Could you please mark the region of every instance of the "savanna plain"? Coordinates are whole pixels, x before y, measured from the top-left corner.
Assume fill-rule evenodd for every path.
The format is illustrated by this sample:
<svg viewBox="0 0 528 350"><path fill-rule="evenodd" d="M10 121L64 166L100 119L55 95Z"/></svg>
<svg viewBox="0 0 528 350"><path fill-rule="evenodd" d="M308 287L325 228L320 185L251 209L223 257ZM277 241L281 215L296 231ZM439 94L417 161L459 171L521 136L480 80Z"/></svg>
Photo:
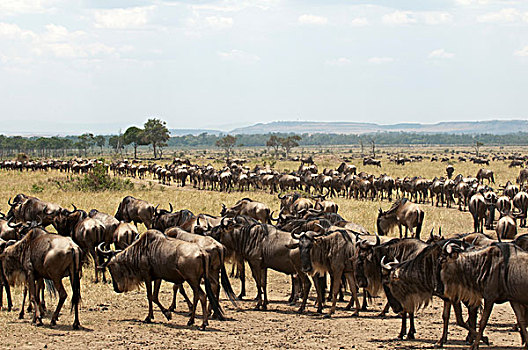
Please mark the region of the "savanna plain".
<svg viewBox="0 0 528 350"><path fill-rule="evenodd" d="M22 321L17 317L22 298L22 288L13 289L14 312L0 311L0 347L7 349L141 349L257 349L280 348L349 349L414 349L433 348L442 331L442 304L439 298L416 314L416 340L396 340L402 321L391 312L385 319L377 317L385 302L384 296L375 297L369 307L357 317L351 317L353 311L345 311L346 302L339 302L336 314L330 318L325 318L314 311L315 289L311 290L307 311L303 314L296 314L297 308L288 305L290 277L273 271L268 271L268 291L270 302L267 311L253 311L256 290L249 268L246 268L248 297L239 304L241 310L235 310L221 293L221 301L227 315L228 321L210 320L208 329L202 331L196 326L187 326L187 307L181 298L170 322L155 308L155 321L149 325L142 322L148 312L145 289L117 295L109 283L93 283L93 269L87 266L83 269L82 286L82 305L80 311L81 330L73 331L71 325L73 318L66 303L57 326L49 327L49 314L41 327L32 326L29 312ZM5 213L8 209L7 200L19 193L26 193L71 209L71 203L87 211L93 208L114 215L120 200L128 194L167 209L169 202L177 209L190 209L194 214L205 213L219 215L222 203L232 206L239 198L248 197L265 203L277 212L280 204L277 195L264 191L236 192L228 193L194 189L191 184L183 187L161 185L150 176L143 180L132 179L134 189L127 191L82 192L62 189L55 185L57 178L64 182L67 175L56 171L38 172L0 171L0 209ZM429 202L421 206L426 211L423 235L428 235L433 228L436 234L440 226L444 237L474 231L470 214L453 208L435 207ZM521 345L519 333L513 330L515 318L509 304L495 306L485 333L491 341L491 346L481 345L482 349L515 349ZM363 166L360 158L350 161L362 171L377 175L385 173L393 177L418 176L429 178L445 176L446 163L427 160L398 166L382 157L382 167ZM339 206L339 212L345 219L360 224L374 234L378 208L388 209L392 204L387 201L356 200L339 197L333 199ZM514 182L519 172L519 168L508 168L509 161L492 161L489 166L457 161L455 156L450 163L456 168L454 173L475 176L481 166L495 171L496 189L510 180ZM466 331L455 325L452 313L448 342L444 348L463 349L469 347L465 342ZM336 168L341 161L341 155L337 153L316 155L314 159L320 170L326 167ZM164 282L160 296L162 304L169 305L172 295L172 286ZM274 165L277 170L296 169L300 162L279 161ZM191 155L191 162L205 164L212 161L200 158L197 153ZM57 301L46 294L48 308L52 309ZM231 279L235 292L239 290L239 279ZM263 163L258 159L250 159L249 167ZM426 152L410 148L407 153ZM65 278L66 290L71 294L69 284ZM213 165L217 168L223 163L216 161ZM494 152L506 151L489 149Z"/></svg>

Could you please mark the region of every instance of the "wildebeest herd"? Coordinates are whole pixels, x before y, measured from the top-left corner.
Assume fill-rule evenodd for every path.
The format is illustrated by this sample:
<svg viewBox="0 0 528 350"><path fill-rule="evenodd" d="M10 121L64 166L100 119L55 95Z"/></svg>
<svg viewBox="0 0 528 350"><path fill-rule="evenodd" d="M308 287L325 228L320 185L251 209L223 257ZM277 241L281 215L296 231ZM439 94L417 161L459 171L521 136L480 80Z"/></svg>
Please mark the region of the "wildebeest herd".
<svg viewBox="0 0 528 350"><path fill-rule="evenodd" d="M195 187L227 191L252 188L279 192L280 211L275 213L265 204L244 197L232 206L219 208L219 215L195 214L188 210L161 209L156 205L128 196L122 199L114 216L94 209L86 211L73 206L73 210L20 193L8 202L10 208L0 221L1 304L5 289L8 311L12 308L10 286L24 286L24 299L19 317L24 317L26 293L32 310L34 323L41 324L45 307L44 289L58 292L59 300L51 319L52 326L56 323L67 294L61 279L70 278L72 307L75 312L74 329L80 326L78 313L84 264L93 260L95 283L109 271L114 292L123 293L145 285L149 307L145 322L151 322L155 303L169 321L176 306L176 294L182 292L190 311L189 325L193 325L198 301L202 307L202 329L208 325L209 314L220 321L225 319L225 312L220 302L220 288L224 290L234 308L240 308L235 300L245 297L245 266L249 266L257 288L255 309L267 310L267 270L271 269L291 276L291 292L289 301L293 307L300 300L298 312L305 312L311 287L315 287L317 312L322 313L327 299L332 302L326 316L330 318L346 290L352 296L345 308L355 315L367 309L369 297L385 294L387 301L382 315L391 309L401 316L402 326L398 338L415 339L415 312L438 296L444 303L442 337L437 341L441 346L446 342L451 305L455 311L456 323L468 331L466 340L476 349L481 341L489 342L483 334L494 303L510 302L516 316L516 327L521 335L521 342L526 346L528 338L526 329L528 300L525 292L528 285L528 235L517 235L517 220L525 227L528 207L528 195L524 190L528 172L522 169L515 185L510 182L499 193L489 186L494 182L493 173L479 172L476 177L453 176L453 171L447 168L447 178L424 179L419 177L394 179L387 175L375 176L357 172L355 167L344 163L334 170L325 169L320 175L315 164L302 164L296 172L283 174L261 168L249 169L236 161L219 171L178 161L167 167L150 166L134 175L141 177L149 172L167 184L167 175L159 177L160 167L183 186L188 177ZM428 237L420 237L425 215L420 205L430 199L432 204L450 206L457 198L460 209L468 208L474 219L474 233L456 235L446 238L432 231ZM362 199L395 199L390 209L379 212L376 224L377 234L371 234L362 226L344 219L339 213L339 206L327 197L340 196ZM173 283L173 303L167 309L158 301L161 281ZM239 295L235 296L225 265L229 260L242 282ZM483 234L484 224L488 229L496 227L497 241ZM401 237L389 239L385 236L398 225ZM188 284L193 294L190 300L182 286ZM137 224L145 224L147 231L139 235ZM116 175L132 175L115 170L121 165L112 165ZM52 225L58 235L45 230ZM468 309L467 321L463 316L463 307Z"/></svg>

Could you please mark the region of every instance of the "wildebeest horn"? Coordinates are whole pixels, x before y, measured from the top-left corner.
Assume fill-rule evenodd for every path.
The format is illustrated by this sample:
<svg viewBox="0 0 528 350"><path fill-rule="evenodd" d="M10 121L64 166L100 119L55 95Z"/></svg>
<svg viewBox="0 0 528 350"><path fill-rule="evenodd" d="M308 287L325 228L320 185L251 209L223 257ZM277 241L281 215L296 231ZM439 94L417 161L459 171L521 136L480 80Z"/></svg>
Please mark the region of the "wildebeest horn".
<svg viewBox="0 0 528 350"><path fill-rule="evenodd" d="M291 237L295 239L299 240L301 236L301 234L299 234L294 231L291 232Z"/></svg>
<svg viewBox="0 0 528 350"><path fill-rule="evenodd" d="M13 224L12 223L13 217L12 217L8 219L7 224L9 227L13 228L17 228L21 227L23 223Z"/></svg>
<svg viewBox="0 0 528 350"><path fill-rule="evenodd" d="M116 251L108 250L104 250L103 247L105 243L106 242L101 242L96 248L99 253L104 256L109 257L114 255L118 253Z"/></svg>
<svg viewBox="0 0 528 350"><path fill-rule="evenodd" d="M433 239L434 237L434 233L433 235L434 231L434 226L431 230L430 235L430 239Z"/></svg>
<svg viewBox="0 0 528 350"><path fill-rule="evenodd" d="M169 201L169 208L170 208L169 212L172 213L173 211L173 207L171 203Z"/></svg>
<svg viewBox="0 0 528 350"><path fill-rule="evenodd" d="M136 235L134 239L134 241L137 241L139 239L140 235L139 233L137 234Z"/></svg>
<svg viewBox="0 0 528 350"><path fill-rule="evenodd" d="M312 236L314 237L318 237L326 234L326 229L324 227L317 223L313 224L320 229L319 230L317 234L318 235Z"/></svg>
<svg viewBox="0 0 528 350"><path fill-rule="evenodd" d="M223 229L224 228L228 225L225 225L224 221L226 218L227 217L223 217L221 220L220 225Z"/></svg>
<svg viewBox="0 0 528 350"><path fill-rule="evenodd" d="M5 215L3 212L0 212L0 218L5 219L6 216Z"/></svg>
<svg viewBox="0 0 528 350"><path fill-rule="evenodd" d="M160 204L156 205L155 210L154 210L156 215L159 215L159 211L158 210L159 205Z"/></svg>
<svg viewBox="0 0 528 350"><path fill-rule="evenodd" d="M200 217L199 214L196 218L196 225L199 226L200 226L200 220L199 222L200 218Z"/></svg>
<svg viewBox="0 0 528 350"><path fill-rule="evenodd" d="M8 205L12 207L12 206L16 205L11 202L11 198L9 198L8 201Z"/></svg>
<svg viewBox="0 0 528 350"><path fill-rule="evenodd" d="M381 243L381 241L379 235L376 235L376 241L375 246L379 246Z"/></svg>
<svg viewBox="0 0 528 350"><path fill-rule="evenodd" d="M382 214L383 212L382 208L380 206L379 210L379 214Z"/></svg>
<svg viewBox="0 0 528 350"><path fill-rule="evenodd" d="M278 198L280 199L284 199L285 197L285 195L282 195L281 197L282 192L278 194Z"/></svg>
<svg viewBox="0 0 528 350"><path fill-rule="evenodd" d="M392 268L393 267L387 264L385 264L385 260L386 256L383 256L381 260L380 264L384 269L391 270Z"/></svg>
<svg viewBox="0 0 528 350"><path fill-rule="evenodd" d="M279 221L279 217L275 218L273 218L274 211L272 211L270 215L270 220L277 222Z"/></svg>

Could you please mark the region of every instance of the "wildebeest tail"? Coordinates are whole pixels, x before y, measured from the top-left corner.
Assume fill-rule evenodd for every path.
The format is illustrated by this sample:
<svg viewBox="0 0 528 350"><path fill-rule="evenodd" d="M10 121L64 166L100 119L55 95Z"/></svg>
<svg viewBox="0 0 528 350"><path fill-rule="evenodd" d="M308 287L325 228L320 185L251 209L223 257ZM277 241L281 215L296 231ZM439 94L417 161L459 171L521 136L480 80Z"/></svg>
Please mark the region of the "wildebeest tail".
<svg viewBox="0 0 528 350"><path fill-rule="evenodd" d="M44 279L44 283L46 288L47 289L50 296L51 297L55 298L57 293L57 291L52 280L46 279Z"/></svg>
<svg viewBox="0 0 528 350"><path fill-rule="evenodd" d="M72 267L70 273L72 292L71 307L71 311L73 311L74 307L78 305L81 301L81 295L80 291L81 285L80 286L81 260L81 255L80 251L79 251L74 248L71 249L72 255L72 261L73 259Z"/></svg>
<svg viewBox="0 0 528 350"><path fill-rule="evenodd" d="M225 320L225 317L217 299L212 289L209 277L209 266L210 260L208 254L202 254L202 258L204 271L204 281L207 298L208 298L214 311L218 316L219 320Z"/></svg>
<svg viewBox="0 0 528 350"><path fill-rule="evenodd" d="M225 252L222 248L221 257L221 283L225 293L231 302L237 309L239 308L237 303L236 302L236 297L234 292L230 283L230 281L227 275L224 262L224 254Z"/></svg>

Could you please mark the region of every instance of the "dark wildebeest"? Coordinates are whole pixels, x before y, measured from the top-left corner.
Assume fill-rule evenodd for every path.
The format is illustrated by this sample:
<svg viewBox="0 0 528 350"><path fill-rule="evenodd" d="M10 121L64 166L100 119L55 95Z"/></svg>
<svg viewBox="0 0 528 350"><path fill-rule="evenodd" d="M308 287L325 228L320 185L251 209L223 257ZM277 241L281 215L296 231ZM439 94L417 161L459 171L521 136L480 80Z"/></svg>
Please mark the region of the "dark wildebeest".
<svg viewBox="0 0 528 350"><path fill-rule="evenodd" d="M481 193L477 193L472 196L469 202L469 210L473 218L474 224L474 232L484 233L484 223L486 215L487 209L487 205L486 201L484 197Z"/></svg>
<svg viewBox="0 0 528 350"><path fill-rule="evenodd" d="M85 254L86 257L91 256L94 264L95 283L98 283L98 270L99 258L97 254L96 248L100 243L104 243L107 246L113 242L113 236L105 237L105 229L99 220L89 217L85 211L77 209L74 205L74 211L68 211L67 209L63 209L54 219L53 225L59 234L63 236L68 236L72 238L75 243L79 245ZM103 270L103 281L107 281Z"/></svg>
<svg viewBox="0 0 528 350"><path fill-rule="evenodd" d="M154 317L153 312L153 301L159 307L166 318L171 320L171 312L162 306L158 298L159 286L162 280L177 284L188 283L192 289L194 294L191 314L187 325L194 324L197 302L201 301L203 317L202 330L208 325L208 312L206 302L206 295L211 303L214 310L217 314L222 315L220 308L211 288L209 276L209 255L202 250L198 245L169 237L157 230L149 230L144 233L131 245L121 252L103 250L100 244L97 249L100 253L109 258L101 267L107 267L111 273L114 292L119 293L130 291L138 288L140 284L145 283L149 307L149 312L144 322L150 323ZM199 283L204 279L206 293L205 295ZM155 283L154 294L152 288L152 282Z"/></svg>
<svg viewBox="0 0 528 350"><path fill-rule="evenodd" d="M72 289L72 308L75 312L73 328L78 329L80 325L78 315L78 307L81 297L80 290L81 264L83 253L79 246L70 238L48 233L41 228L31 226L27 234L19 241L11 245L5 242L0 245L0 259L6 278L10 285L21 284L27 284L34 313L33 322L42 325L43 304L39 297L39 285L43 284L44 279L50 280L53 284L47 284L59 293L59 301L51 319L51 326L55 325L67 294L61 280L69 276Z"/></svg>
<svg viewBox="0 0 528 350"><path fill-rule="evenodd" d="M13 220L7 220L4 214L0 212L0 239L2 239L5 241L13 240L17 240L20 238L17 226L18 225L22 224L23 223L16 224L12 224L11 221Z"/></svg>
<svg viewBox="0 0 528 350"><path fill-rule="evenodd" d="M439 286L438 274L440 270L439 259L442 253L442 247L446 244L446 240L440 240L421 250L415 257L400 263L396 261L388 263L382 258L383 287L391 308L402 317L402 326L398 338L403 339L405 335L407 316L409 316L410 324L406 339L414 339L415 330L414 321L414 313L419 309L428 305L431 301L433 296L437 296L443 299L444 303L443 322L443 332L438 344L443 345L447 339L450 310L452 304L455 310L457 324L469 331L468 340L470 341L476 337L475 325L477 314L477 307L469 308L469 323L464 322L459 299L450 299L444 295L443 290ZM453 240L448 241L461 246L465 242Z"/></svg>
<svg viewBox="0 0 528 350"><path fill-rule="evenodd" d="M9 284L5 276L2 265L2 261L0 258L0 310L4 309L3 308L3 293L4 289L5 289L7 301L7 311L11 311L12 309L12 302L11 293L10 289ZM0 239L0 247L4 246L7 242L1 238Z"/></svg>
<svg viewBox="0 0 528 350"><path fill-rule="evenodd" d="M282 231L271 225L258 223L240 224L236 218L232 219L223 218L221 224L207 233L225 246L229 251L233 252L242 259L248 262L257 287L257 303L254 309L267 309L268 300L267 295L267 269L272 269L291 276L298 275L303 287L303 298L301 306L298 311L302 312L305 307L311 283L305 273L301 271L299 249L294 249L298 241L291 237L289 232Z"/></svg>
<svg viewBox="0 0 528 350"><path fill-rule="evenodd" d="M521 186L524 185L525 182L528 181L528 168L523 168L525 169L521 169L518 176L516 180L516 183Z"/></svg>
<svg viewBox="0 0 528 350"><path fill-rule="evenodd" d="M400 239L396 238L382 244L378 238L375 242L370 242L364 239L360 239L356 244L356 249L357 257L355 260L356 265L355 268L356 278L359 287L367 289L371 296L378 296L382 288L382 268L380 262L384 256L391 261L396 260L402 262L414 257L425 248L428 244L420 240L412 238ZM387 302L380 316L385 315L388 311L389 305Z"/></svg>
<svg viewBox="0 0 528 350"><path fill-rule="evenodd" d="M172 203L168 205L171 207L169 211L163 209L157 210L158 206L156 206L154 214L152 217L152 228L163 232L164 231L172 227L181 226L185 224L188 221L194 218L196 216L189 210L185 209L174 212L173 211Z"/></svg>
<svg viewBox="0 0 528 350"><path fill-rule="evenodd" d="M494 175L493 171L489 169L484 169L482 168L478 170L476 177L478 179L479 183L483 183L483 179L487 179L489 183L495 183L494 179Z"/></svg>
<svg viewBox="0 0 528 350"><path fill-rule="evenodd" d="M296 193L284 195L278 194L278 197L281 201L280 210L281 208L281 214L290 214L296 216L298 212L304 209L306 210L314 207L314 202L307 198L303 198L300 194L296 192Z"/></svg>
<svg viewBox="0 0 528 350"><path fill-rule="evenodd" d="M112 240L116 249L118 250L122 250L132 244L134 240L138 237L138 231L136 226L130 223L122 222L117 227L114 231Z"/></svg>
<svg viewBox="0 0 528 350"><path fill-rule="evenodd" d="M454 168L452 165L448 165L446 168L447 178L450 179L451 179L455 169Z"/></svg>
<svg viewBox="0 0 528 350"><path fill-rule="evenodd" d="M217 300L219 300L220 282L221 282L228 297L236 308L235 297L225 269L225 264L226 248L212 237L199 235L188 232L178 227L174 227L165 231L165 234L170 237L197 244L203 251L209 254L210 262L209 274L211 282L211 286ZM174 311L176 307L176 297L178 289L180 289L184 295L184 289L177 285L174 285L173 292L173 300L169 310ZM214 315L218 317L220 315Z"/></svg>
<svg viewBox="0 0 528 350"><path fill-rule="evenodd" d="M54 218L62 209L59 205L40 200L39 198L18 194L12 202L9 199L8 203L11 207L6 216L7 219L14 218L14 222L42 222L43 228L51 224L52 224Z"/></svg>
<svg viewBox="0 0 528 350"><path fill-rule="evenodd" d="M104 238L105 242L113 242L114 233L120 223L114 216L101 212L100 213L97 209L93 209L89 212L88 216L99 221L103 225L104 229Z"/></svg>
<svg viewBox="0 0 528 350"><path fill-rule="evenodd" d="M237 215L247 216L252 218L265 224L271 223L270 218L271 209L265 204L260 202L254 201L249 198L243 198L237 202L234 206L228 209L223 203L222 208L220 215L226 217L234 217Z"/></svg>
<svg viewBox="0 0 528 350"><path fill-rule="evenodd" d="M351 308L354 301L356 306L355 315L359 314L360 304L357 294L357 287L353 270L353 263L352 261L355 257L355 240L350 236L346 230L338 230L326 233L324 229L317 232L312 231L290 234L299 242L289 247L294 248L299 248L302 268L302 272L312 275L324 276L328 272L331 277L331 287L332 305L327 316L329 317L335 312L337 299L337 295L340 289L343 274L346 278L352 293L352 297L346 308L347 310ZM324 303L322 286L316 282L318 307L317 312L321 313Z"/></svg>
<svg viewBox="0 0 528 350"><path fill-rule="evenodd" d="M477 335L471 349L478 349L480 341L493 307L495 303L503 303L509 301L515 313L521 333L522 342L526 346L528 338L526 327L528 296L526 292L528 288L528 253L515 245L507 243L497 243L489 247L480 250L464 252L456 245L446 244L441 258L439 275L441 280L444 293L450 300L458 300L468 303L470 307L478 308L484 298L484 305Z"/></svg>
<svg viewBox="0 0 528 350"><path fill-rule="evenodd" d="M131 196L126 196L119 205L116 213L115 218L120 221L130 222L134 222L136 226L140 223L143 223L148 229L152 227L152 220L155 210L153 205L143 200L135 198Z"/></svg>
<svg viewBox="0 0 528 350"><path fill-rule="evenodd" d="M510 214L512 209L512 204L511 199L507 196L502 196L498 197L496 204L496 208L497 210L500 214L500 216Z"/></svg>
<svg viewBox="0 0 528 350"><path fill-rule="evenodd" d="M417 204L413 203L404 197L395 202L390 209L384 212L380 207L377 222L378 235L387 235L394 226L398 225L400 236L402 239L402 225L405 226L405 238L407 238L409 229L411 232L411 237L415 235L415 238L420 239L420 235L424 219L425 212ZM416 233L414 233L414 229L416 226Z"/></svg>
<svg viewBox="0 0 528 350"><path fill-rule="evenodd" d="M528 193L524 191L521 191L514 196L512 201L515 208L519 210L519 213L516 213L516 217L521 219L520 220L520 225L521 227L525 227L528 213Z"/></svg>
<svg viewBox="0 0 528 350"><path fill-rule="evenodd" d="M496 230L497 238L499 242L503 239L514 239L517 234L517 226L515 220L512 216L502 214L502 216L497 223Z"/></svg>

